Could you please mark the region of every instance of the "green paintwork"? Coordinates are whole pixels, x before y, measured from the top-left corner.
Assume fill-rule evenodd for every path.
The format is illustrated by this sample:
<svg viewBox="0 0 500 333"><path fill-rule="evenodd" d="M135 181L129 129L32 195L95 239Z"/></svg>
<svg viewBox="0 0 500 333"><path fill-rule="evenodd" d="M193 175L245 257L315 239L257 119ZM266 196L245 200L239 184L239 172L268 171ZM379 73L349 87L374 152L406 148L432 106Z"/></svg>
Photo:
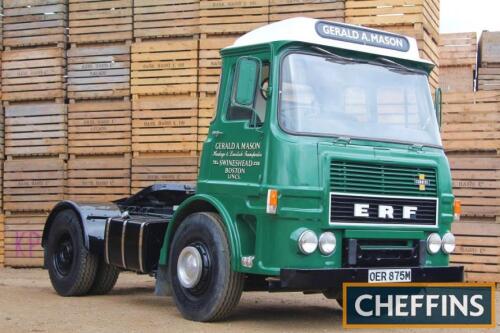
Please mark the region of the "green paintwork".
<svg viewBox="0 0 500 333"><path fill-rule="evenodd" d="M347 237L362 239L378 238L391 239L425 239L430 232L438 232L442 235L451 229L453 200L450 168L442 148L418 147L406 144L352 139L349 143L334 137L295 136L286 133L278 126L278 84L280 69L278 65L282 56L291 50L311 50L308 45L285 41L266 44L221 50L223 64L216 116L210 127L209 135L203 147L196 195L181 205L176 212L165 236L160 263L167 264L168 247L175 228L186 215L194 211L194 202L207 201L222 215L231 244L232 266L235 271L278 276L280 268L337 268L342 266L341 250L343 239ZM380 226L332 227L329 223L330 163L332 159L350 162L377 163L390 164L395 166L418 167L435 170L437 181L436 193L439 199L439 227L412 227ZM271 65L265 121L261 127L254 126L248 121L228 121L225 116L231 101L232 82L237 62L241 56L251 56ZM309 256L301 254L297 247L298 235L307 228L318 234L327 230L333 231L337 238L337 251L327 258L317 251ZM279 190L279 203L276 215L266 214L267 191L271 188ZM441 252L435 255L429 255L425 266L447 266L449 257ZM430 72L432 67L427 64L392 59L405 65ZM240 262L242 256L255 256L253 268L243 267ZM370 55L339 50L332 51L351 57L370 58ZM227 156L236 152L244 152L250 156ZM223 164L223 159L232 159L232 165Z"/></svg>

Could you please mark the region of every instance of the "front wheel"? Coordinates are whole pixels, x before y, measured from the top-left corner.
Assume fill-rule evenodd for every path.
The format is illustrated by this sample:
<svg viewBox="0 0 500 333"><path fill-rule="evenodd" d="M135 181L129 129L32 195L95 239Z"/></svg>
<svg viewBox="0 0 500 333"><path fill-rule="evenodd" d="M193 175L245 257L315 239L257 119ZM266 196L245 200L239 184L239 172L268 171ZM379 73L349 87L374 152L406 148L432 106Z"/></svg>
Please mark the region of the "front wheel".
<svg viewBox="0 0 500 333"><path fill-rule="evenodd" d="M209 212L190 214L180 225L173 238L169 261L169 272L174 300L178 309L186 319L205 322L222 320L228 316L238 303L242 293L244 280L243 274L231 270L230 257L230 249L222 221L219 215Z"/></svg>

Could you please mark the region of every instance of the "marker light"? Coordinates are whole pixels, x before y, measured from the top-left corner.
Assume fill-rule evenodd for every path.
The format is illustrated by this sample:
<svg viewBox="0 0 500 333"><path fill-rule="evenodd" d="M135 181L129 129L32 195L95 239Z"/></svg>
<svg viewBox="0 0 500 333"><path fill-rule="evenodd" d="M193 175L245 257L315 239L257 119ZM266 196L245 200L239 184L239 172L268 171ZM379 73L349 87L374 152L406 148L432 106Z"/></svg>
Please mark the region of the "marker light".
<svg viewBox="0 0 500 333"><path fill-rule="evenodd" d="M268 190L267 201L266 212L269 214L276 214L277 210L278 202L278 191L275 189L270 189Z"/></svg>
<svg viewBox="0 0 500 333"><path fill-rule="evenodd" d="M453 207L454 213L454 221L457 222L460 220L461 210L462 212L461 205L461 201L456 199L455 199Z"/></svg>
<svg viewBox="0 0 500 333"><path fill-rule="evenodd" d="M435 233L433 233L429 235L427 239L427 249L429 253L434 254L438 253L441 247L442 242L440 237L439 234Z"/></svg>
<svg viewBox="0 0 500 333"><path fill-rule="evenodd" d="M331 232L325 232L320 235L319 240L319 246L320 252L324 255L330 255L335 251L336 247L336 239L335 235Z"/></svg>
<svg viewBox="0 0 500 333"><path fill-rule="evenodd" d="M455 237L452 233L449 232L445 234L442 239L442 251L447 254L448 254L452 253L455 249L456 242Z"/></svg>
<svg viewBox="0 0 500 333"><path fill-rule="evenodd" d="M313 231L309 230L305 230L307 231L302 232L298 240L298 246L300 250L302 253L307 255L311 254L317 249L318 245L318 239L316 235Z"/></svg>

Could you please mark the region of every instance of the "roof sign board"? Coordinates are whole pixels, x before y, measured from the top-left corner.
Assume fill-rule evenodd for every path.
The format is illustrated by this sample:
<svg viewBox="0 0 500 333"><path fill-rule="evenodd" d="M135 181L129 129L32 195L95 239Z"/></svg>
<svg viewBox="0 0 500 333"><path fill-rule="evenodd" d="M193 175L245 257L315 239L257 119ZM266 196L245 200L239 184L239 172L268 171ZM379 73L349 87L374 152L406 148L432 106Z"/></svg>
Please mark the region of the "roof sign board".
<svg viewBox="0 0 500 333"><path fill-rule="evenodd" d="M317 21L315 26L317 34L324 38L359 44L382 48L403 52L407 52L410 48L409 40L406 37L380 31L376 31L362 28L363 27L349 26L333 22Z"/></svg>

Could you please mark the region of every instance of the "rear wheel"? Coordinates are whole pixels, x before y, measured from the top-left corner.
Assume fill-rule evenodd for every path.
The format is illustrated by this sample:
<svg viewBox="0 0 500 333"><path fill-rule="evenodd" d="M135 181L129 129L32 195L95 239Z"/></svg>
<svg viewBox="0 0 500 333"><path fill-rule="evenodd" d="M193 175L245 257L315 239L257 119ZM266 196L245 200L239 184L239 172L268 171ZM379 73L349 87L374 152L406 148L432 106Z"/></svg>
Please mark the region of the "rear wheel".
<svg viewBox="0 0 500 333"><path fill-rule="evenodd" d="M60 212L56 215L50 230L46 250L46 264L51 282L56 292L62 296L77 296L86 294L91 287L94 281L98 264L98 260L96 256L88 252L84 245L83 234L79 222L78 217L74 211L68 209Z"/></svg>
<svg viewBox="0 0 500 333"><path fill-rule="evenodd" d="M243 274L231 270L230 259L230 248L221 219L217 214L207 212L191 214L180 225L173 238L169 261L169 272L174 300L179 310L186 319L205 322L221 320L227 317L239 302L243 288Z"/></svg>
<svg viewBox="0 0 500 333"><path fill-rule="evenodd" d="M118 278L120 272L119 269L114 266L107 264L102 258L99 262L97 270L95 279L88 293L94 295L103 295L109 293L115 285Z"/></svg>

